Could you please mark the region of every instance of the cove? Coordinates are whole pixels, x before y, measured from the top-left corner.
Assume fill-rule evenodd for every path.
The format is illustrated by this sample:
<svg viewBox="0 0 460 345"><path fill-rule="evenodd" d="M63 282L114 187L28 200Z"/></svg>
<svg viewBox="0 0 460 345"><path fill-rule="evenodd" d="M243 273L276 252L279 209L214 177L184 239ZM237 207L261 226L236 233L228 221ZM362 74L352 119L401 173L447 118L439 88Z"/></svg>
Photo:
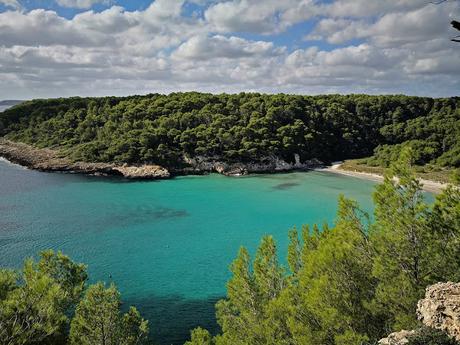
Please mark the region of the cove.
<svg viewBox="0 0 460 345"><path fill-rule="evenodd" d="M125 306L135 305L150 322L151 336L155 344L183 344L188 338L190 329L200 326L217 331L214 313L214 303L225 294L225 284L229 277L228 267L242 244L253 254L263 234L272 234L277 241L281 262L285 261L288 229L308 223L333 223L337 207L337 196L343 194L358 201L364 210L372 212L371 196L375 182L322 172L314 172L248 176L235 178L218 175L178 177L170 180L134 182L120 179L36 172L0 160L0 267L20 267L24 258L36 255L39 251L50 248L62 251L76 261L87 263L91 282L102 280L115 283L121 292Z"/></svg>

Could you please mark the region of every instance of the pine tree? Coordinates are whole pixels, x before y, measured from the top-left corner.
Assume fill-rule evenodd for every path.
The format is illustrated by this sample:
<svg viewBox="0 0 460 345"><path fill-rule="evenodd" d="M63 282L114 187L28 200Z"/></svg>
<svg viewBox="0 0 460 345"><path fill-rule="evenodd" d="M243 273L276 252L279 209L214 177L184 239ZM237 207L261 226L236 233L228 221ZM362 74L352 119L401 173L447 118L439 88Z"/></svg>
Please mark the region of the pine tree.
<svg viewBox="0 0 460 345"><path fill-rule="evenodd" d="M213 339L210 333L206 330L199 327L198 327L191 332L191 340L186 342L184 345L213 345L214 343Z"/></svg>
<svg viewBox="0 0 460 345"><path fill-rule="evenodd" d="M371 300L374 282L371 276L371 264L370 259L373 254L367 236L365 225L367 218L355 202L341 197L339 201L338 218L334 228L325 228L321 234L317 231L309 237L304 235L304 254L302 258L302 267L298 275L298 285L291 286L292 306L289 323L293 339L295 344L360 344L378 331L369 326L372 322L371 314L367 307L367 303Z"/></svg>
<svg viewBox="0 0 460 345"><path fill-rule="evenodd" d="M301 268L301 256L302 248L297 229L295 227L288 232L289 239L288 252L288 257L287 259L290 270L294 277Z"/></svg>
<svg viewBox="0 0 460 345"><path fill-rule="evenodd" d="M148 322L142 319L136 309L132 307L128 313L121 315L120 310L121 301L119 292L113 284L106 288L103 283L98 283L89 287L84 297L78 305L74 317L71 322L70 341L71 345L134 345L141 344L146 338L148 331Z"/></svg>
<svg viewBox="0 0 460 345"><path fill-rule="evenodd" d="M66 296L65 292L56 281L49 276L36 270L35 264L32 259L25 262L21 277L23 284L17 285L14 274L10 272L4 271L0 272L0 337L2 345L22 345L34 343L38 343L58 334L61 330L67 319L61 306L66 300Z"/></svg>
<svg viewBox="0 0 460 345"><path fill-rule="evenodd" d="M372 230L372 240L375 246L377 254L373 263L373 274L379 281L373 306L377 312L382 312L388 315L388 328L401 329L409 329L416 326L415 310L417 301L423 296L426 286L435 282L436 271L439 263L434 259L439 251L439 234L430 227L430 210L423 197L422 186L411 168L411 151L408 149L403 152L399 161L394 164L386 173L384 183L376 187L376 191L374 195L375 209L375 223Z"/></svg>

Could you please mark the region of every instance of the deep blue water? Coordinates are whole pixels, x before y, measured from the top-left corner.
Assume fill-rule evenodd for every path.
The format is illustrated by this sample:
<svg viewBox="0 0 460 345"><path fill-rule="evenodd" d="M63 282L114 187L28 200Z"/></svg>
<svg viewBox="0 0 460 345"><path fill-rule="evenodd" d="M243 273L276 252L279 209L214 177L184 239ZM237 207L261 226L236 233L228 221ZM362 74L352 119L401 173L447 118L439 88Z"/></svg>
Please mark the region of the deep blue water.
<svg viewBox="0 0 460 345"><path fill-rule="evenodd" d="M48 248L61 250L77 261L88 264L91 282L102 280L115 282L121 292L125 305L135 305L150 322L152 337L156 344L181 344L188 338L189 330L199 325L216 331L214 304L225 292L225 284L229 277L228 267L242 244L253 253L263 235L272 234L277 241L282 261L286 253L288 230L295 225L327 222L332 225L337 207L337 198L340 193L357 200L365 210L372 211L371 198L374 182L322 172L295 173L232 178L219 175L180 177L164 181L130 182L119 179L35 172L0 160L0 267L20 267L24 259Z"/></svg>

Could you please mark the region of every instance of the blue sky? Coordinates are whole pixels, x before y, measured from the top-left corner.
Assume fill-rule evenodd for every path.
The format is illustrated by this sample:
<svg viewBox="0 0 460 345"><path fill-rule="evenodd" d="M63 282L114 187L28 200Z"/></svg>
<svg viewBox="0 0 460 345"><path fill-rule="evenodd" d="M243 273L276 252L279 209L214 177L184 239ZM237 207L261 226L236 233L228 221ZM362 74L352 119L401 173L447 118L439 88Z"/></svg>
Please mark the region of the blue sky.
<svg viewBox="0 0 460 345"><path fill-rule="evenodd" d="M424 0L213 0L0 0L0 98L27 98L78 95L119 95L194 90L210 92L229 92L252 91L275 93L280 92L308 94L329 93L366 93L377 94L400 93L433 96L450 96L459 94L460 45L449 41L455 33L449 24L450 20L460 17L460 1L448 1L440 5L434 5Z"/></svg>

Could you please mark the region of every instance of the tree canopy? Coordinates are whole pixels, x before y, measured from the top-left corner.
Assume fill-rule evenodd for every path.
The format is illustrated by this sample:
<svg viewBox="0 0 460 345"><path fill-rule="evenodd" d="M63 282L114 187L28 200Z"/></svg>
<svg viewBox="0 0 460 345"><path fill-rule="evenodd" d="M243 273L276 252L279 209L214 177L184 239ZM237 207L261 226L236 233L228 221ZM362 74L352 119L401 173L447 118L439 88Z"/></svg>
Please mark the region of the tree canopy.
<svg viewBox="0 0 460 345"><path fill-rule="evenodd" d="M68 257L60 252L45 251L40 254L40 260L27 259L22 270L18 271L4 269L0 269L0 345L62 345L66 344L91 345L139 345L145 342L148 331L148 322L142 319L138 311L132 306L126 314L120 314L120 295L113 284L107 289L102 282L86 287L87 278L86 265L75 263Z"/></svg>
<svg viewBox="0 0 460 345"><path fill-rule="evenodd" d="M324 162L370 156L375 152L375 157L369 164L386 166L397 157L403 148L410 146L414 151L415 163L456 167L460 166L460 99L456 97L436 99L398 95L389 96L343 95L306 96L281 94L271 95L254 93L224 94L218 95L191 92L124 97L44 99L24 102L0 114L0 134L10 139L42 147L59 148L63 154L75 160L136 163L151 162L169 167L177 167L184 163L183 157L208 156L227 161L256 162L267 156L276 156L292 163L297 153L302 161L315 158Z"/></svg>

